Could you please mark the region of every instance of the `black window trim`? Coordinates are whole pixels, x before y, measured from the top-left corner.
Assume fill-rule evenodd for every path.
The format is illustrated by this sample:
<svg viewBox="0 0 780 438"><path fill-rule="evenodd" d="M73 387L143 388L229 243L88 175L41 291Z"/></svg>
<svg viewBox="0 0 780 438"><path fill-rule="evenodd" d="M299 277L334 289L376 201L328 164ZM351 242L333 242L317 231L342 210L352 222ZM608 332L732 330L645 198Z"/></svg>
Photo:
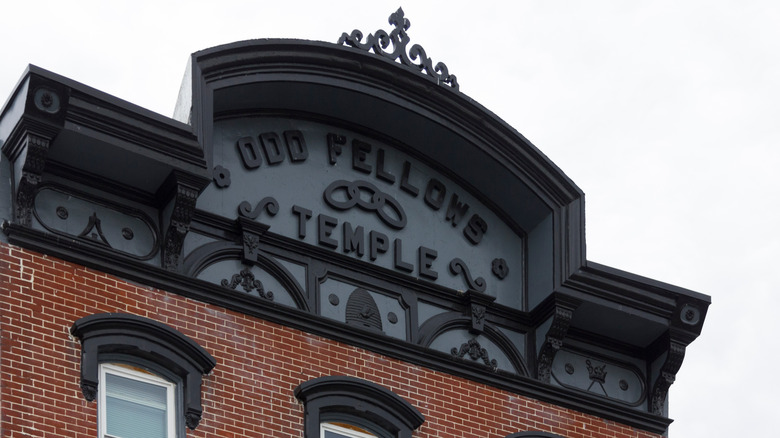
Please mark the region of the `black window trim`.
<svg viewBox="0 0 780 438"><path fill-rule="evenodd" d="M86 400L95 401L97 394L99 377L99 364L103 362L112 362L119 356L127 359L122 362L134 362L136 358L139 363L164 376L175 376L181 381L183 402L179 406L187 427L194 430L200 422L202 416L201 393L202 376L209 373L216 364L216 360L202 347L194 341L180 332L162 323L137 315L121 313L101 313L87 316L76 321L71 328L71 335L81 340L81 389Z"/></svg>
<svg viewBox="0 0 780 438"><path fill-rule="evenodd" d="M418 428L425 420L424 416L406 400L384 387L369 381L349 376L325 376L304 382L294 389L294 396L304 404L304 438L319 438L320 424L324 422L341 420L364 427L382 437L403 438L411 438L412 432Z"/></svg>

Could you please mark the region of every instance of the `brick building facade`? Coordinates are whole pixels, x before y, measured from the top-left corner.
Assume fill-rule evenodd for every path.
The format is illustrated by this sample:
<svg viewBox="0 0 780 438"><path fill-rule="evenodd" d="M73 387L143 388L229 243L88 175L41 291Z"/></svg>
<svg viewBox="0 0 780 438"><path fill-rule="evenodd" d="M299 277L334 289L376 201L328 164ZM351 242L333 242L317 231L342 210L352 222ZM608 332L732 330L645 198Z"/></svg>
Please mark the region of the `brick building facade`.
<svg viewBox="0 0 780 438"><path fill-rule="evenodd" d="M4 238L0 242L0 437L112 437L111 428L146 428L127 412L139 407L161 413L167 437L524 437L613 438L662 436L667 428L667 394L688 345L699 335L710 299L706 296L589 262L585 258L583 193L520 134L459 92L456 78L408 43L402 10L390 16L391 33L344 34L337 44L279 40L248 41L194 53L174 119L168 119L32 65L0 114L0 144L2 152ZM146 387L158 389L169 398L151 402Z"/></svg>
<svg viewBox="0 0 780 438"><path fill-rule="evenodd" d="M416 437L503 437L517 431L531 430L546 431L573 438L622 437L655 437L660 435L580 412L409 363L346 344L146 286L134 284L105 273L5 244L2 253L4 294L3 299L3 437L95 437L97 424L95 403L85 401L79 386L80 343L67 333L73 322L87 315L108 312L131 313L163 322L195 340L218 359L218 364L203 382L203 418L199 426L186 434L192 437L301 437L304 409L292 392L302 382L322 376L339 375L356 376L385 386L415 405L426 418Z"/></svg>

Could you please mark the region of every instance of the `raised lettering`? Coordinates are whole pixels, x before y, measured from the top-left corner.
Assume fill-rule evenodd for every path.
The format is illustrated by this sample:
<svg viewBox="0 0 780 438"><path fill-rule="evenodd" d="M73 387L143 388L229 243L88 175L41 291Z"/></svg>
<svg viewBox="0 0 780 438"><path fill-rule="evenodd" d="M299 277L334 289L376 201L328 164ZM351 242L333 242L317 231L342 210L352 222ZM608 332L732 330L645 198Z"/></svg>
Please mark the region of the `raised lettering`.
<svg viewBox="0 0 780 438"><path fill-rule="evenodd" d="M390 183L395 183L395 175L390 173L385 170L385 150L381 148L377 149L376 174L377 178L381 179Z"/></svg>
<svg viewBox="0 0 780 438"><path fill-rule="evenodd" d="M386 253L389 247L389 241L388 237L384 234L380 232L374 231L370 231L369 236L369 257L372 261L376 260L379 253Z"/></svg>
<svg viewBox="0 0 780 438"><path fill-rule="evenodd" d="M443 183L432 177L428 182L425 193L424 198L425 203L435 210L439 210L443 204L446 194L446 188Z"/></svg>
<svg viewBox="0 0 780 438"><path fill-rule="evenodd" d="M352 159L353 168L364 173L370 174L372 170L372 167L366 163L367 158L367 154L371 152L371 144L362 141L357 139L353 139L352 144L352 149L353 161Z"/></svg>
<svg viewBox="0 0 780 438"><path fill-rule="evenodd" d="M486 222L478 215L474 214L469 220L466 227L463 229L463 233L466 238L470 242L475 245L479 243L482 239L487 230L488 226Z"/></svg>
<svg viewBox="0 0 780 438"><path fill-rule="evenodd" d="M433 262L436 258L438 253L434 250L423 246L420 246L418 250L419 276L434 280L438 279L438 273L431 269Z"/></svg>
<svg viewBox="0 0 780 438"><path fill-rule="evenodd" d="M245 167L250 170L257 168L261 165L262 159L259 145L253 137L242 137L237 141L237 145L240 156Z"/></svg>
<svg viewBox="0 0 780 438"><path fill-rule="evenodd" d="M267 132L260 135L264 151L269 165L275 165L281 163L284 159L280 138L275 132Z"/></svg>
<svg viewBox="0 0 780 438"><path fill-rule="evenodd" d="M459 203L457 194L453 193L450 200L445 217L445 221L451 221L453 227L456 227L461 218L463 218L469 209L469 205L465 203Z"/></svg>
<svg viewBox="0 0 780 438"><path fill-rule="evenodd" d="M306 160L308 156L308 149L302 132L298 130L288 130L283 133L289 154L292 162L301 162Z"/></svg>
<svg viewBox="0 0 780 438"><path fill-rule="evenodd" d="M293 214L298 216L298 237L302 239L306 238L306 223L312 216L312 211L303 207L297 205L293 205L292 210Z"/></svg>
<svg viewBox="0 0 780 438"><path fill-rule="evenodd" d="M341 146L346 144L346 137L332 133L328 133L326 137L327 141L328 149L329 163L332 165L336 164L337 158L342 152L342 148Z"/></svg>
<svg viewBox="0 0 780 438"><path fill-rule="evenodd" d="M409 273L413 271L414 267L412 264L407 262L403 260L403 250L402 243L401 239L394 239L394 264L395 268Z"/></svg>
<svg viewBox="0 0 780 438"><path fill-rule="evenodd" d="M411 164L409 161L405 161L403 165L403 169L400 184L400 188L415 197L419 194L419 188L413 185L409 182L409 178L411 170Z"/></svg>
<svg viewBox="0 0 780 438"><path fill-rule="evenodd" d="M338 224L337 219L323 214L318 214L318 240L321 245L334 249L338 247L338 241L330 237L333 231Z"/></svg>
<svg viewBox="0 0 780 438"><path fill-rule="evenodd" d="M359 226L353 230L352 225L348 222L344 222L343 227L343 249L344 253L357 252L358 257L362 257L364 253L364 227Z"/></svg>

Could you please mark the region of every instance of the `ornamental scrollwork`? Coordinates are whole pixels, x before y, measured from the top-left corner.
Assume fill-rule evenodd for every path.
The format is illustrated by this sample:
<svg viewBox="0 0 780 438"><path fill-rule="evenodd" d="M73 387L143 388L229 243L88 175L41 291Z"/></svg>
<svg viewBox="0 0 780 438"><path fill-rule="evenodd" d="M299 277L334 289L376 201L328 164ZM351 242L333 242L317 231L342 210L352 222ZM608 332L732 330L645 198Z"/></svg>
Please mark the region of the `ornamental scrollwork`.
<svg viewBox="0 0 780 438"><path fill-rule="evenodd" d="M462 344L459 349L457 348L452 348L451 353L454 357L461 358L468 354L471 359L474 360L482 359L485 365L489 367L494 371L497 371L498 365L496 359L490 359L487 350L480 345L476 338L472 338L467 342Z"/></svg>
<svg viewBox="0 0 780 438"><path fill-rule="evenodd" d="M484 293L487 287L485 280L481 277L473 278L467 266L463 260L459 258L455 258L450 261L449 268L450 272L454 275L462 275L467 287L469 291Z"/></svg>
<svg viewBox="0 0 780 438"><path fill-rule="evenodd" d="M238 209L239 214L243 217L254 219L258 218L264 210L267 214L272 217L278 213L279 209L279 205L275 198L271 197L266 197L259 201L253 209L252 206L248 201L244 201L239 204Z"/></svg>
<svg viewBox="0 0 780 438"><path fill-rule="evenodd" d="M410 39L406 32L410 26L410 21L404 17L404 11L400 7L396 12L390 15L388 21L394 28L389 34L385 31L380 29L366 37L366 41L362 43L363 33L357 29L353 30L351 34L343 33L336 44L346 45L368 51L372 51L376 54L394 61L399 60L401 64L412 70L422 72L435 79L440 84L446 84L458 92L459 86L455 75L449 74L447 66L442 62L437 63L434 68L433 61L426 54L425 50L419 44L414 44L407 53L407 49ZM387 50L392 43L392 51Z"/></svg>
<svg viewBox="0 0 780 438"><path fill-rule="evenodd" d="M230 280L224 279L220 282L222 286L235 290L239 285L248 293L256 290L261 298L267 299L273 301L273 292L269 291L265 291L264 287L261 281L257 280L252 272L247 268L241 270L238 274L234 274Z"/></svg>

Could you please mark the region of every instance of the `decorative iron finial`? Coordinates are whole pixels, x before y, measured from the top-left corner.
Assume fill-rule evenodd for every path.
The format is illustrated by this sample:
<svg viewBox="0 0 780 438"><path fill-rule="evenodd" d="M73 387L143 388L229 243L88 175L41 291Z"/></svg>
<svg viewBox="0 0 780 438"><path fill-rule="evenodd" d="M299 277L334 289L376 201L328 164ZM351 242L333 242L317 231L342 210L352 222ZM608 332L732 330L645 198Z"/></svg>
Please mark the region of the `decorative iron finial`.
<svg viewBox="0 0 780 438"><path fill-rule="evenodd" d="M389 34L383 30L378 30L373 34L369 34L364 43L360 41L364 38L362 32L356 29L351 34L343 33L336 44L343 44L368 51L373 50L374 53L393 60L400 60L401 64L408 67L412 70L424 71L427 75L436 79L438 83L448 85L458 92L459 86L455 75L449 74L447 66L441 62L437 63L435 67L423 48L416 43L412 46L407 55L406 47L410 40L406 32L410 26L410 21L404 17L404 11L400 7L397 11L389 16L389 22L394 28ZM392 51L386 50L392 42ZM419 63L413 62L419 58Z"/></svg>

